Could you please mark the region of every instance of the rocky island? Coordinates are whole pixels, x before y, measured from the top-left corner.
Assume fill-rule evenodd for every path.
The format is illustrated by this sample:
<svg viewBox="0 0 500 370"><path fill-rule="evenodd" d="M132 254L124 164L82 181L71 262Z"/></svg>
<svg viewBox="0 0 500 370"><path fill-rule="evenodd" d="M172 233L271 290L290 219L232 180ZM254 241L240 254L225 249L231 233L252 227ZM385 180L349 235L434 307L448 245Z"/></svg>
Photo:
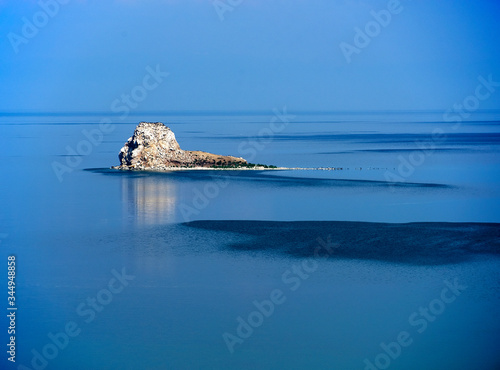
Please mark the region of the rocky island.
<svg viewBox="0 0 500 370"><path fill-rule="evenodd" d="M119 155L120 165L111 168L123 170L143 170L164 171L184 169L277 169L279 167L266 165L249 163L244 159L240 157L227 156L214 154L201 151L190 151L182 150L179 145L172 130L160 122L141 122L135 129L133 134L121 149Z"/></svg>

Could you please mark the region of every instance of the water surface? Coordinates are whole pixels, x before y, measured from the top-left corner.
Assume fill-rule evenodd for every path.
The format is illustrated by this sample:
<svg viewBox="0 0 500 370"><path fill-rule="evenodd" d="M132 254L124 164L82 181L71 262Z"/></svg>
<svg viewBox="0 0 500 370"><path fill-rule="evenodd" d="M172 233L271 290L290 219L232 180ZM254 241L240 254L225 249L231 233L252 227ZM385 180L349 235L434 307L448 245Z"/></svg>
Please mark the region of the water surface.
<svg viewBox="0 0 500 370"><path fill-rule="evenodd" d="M4 140L0 224L3 257L15 252L18 262L18 363L32 368L33 349L40 352L50 341L48 334L60 332L72 320L82 331L47 364L51 369L280 368L303 369L365 369L364 360L374 361L383 350L380 344L393 342L405 330L414 341L389 363L392 369L496 369L500 364L497 352L500 337L498 233L500 194L498 177L500 126L494 113L478 114L463 124L443 123L438 113L297 114L283 130L264 137L274 113L269 114L132 116L124 122L111 117L113 129L100 138L95 134L100 115L18 115L1 117L0 134ZM336 171L219 171L156 173L119 172L108 169L118 163L117 154L139 120L163 121L173 129L182 148L248 157L252 162L291 167L336 167ZM237 334L238 316L246 319L257 308L253 302L268 300L274 290L280 290L286 300L231 352L223 339L223 333ZM467 287L420 333L408 318L440 297L448 281ZM91 323L78 307L90 308L86 299L96 297L122 269L134 279L96 313ZM334 253L313 259L319 240L335 245ZM88 135L97 140L84 156L77 155ZM59 176L53 167L56 162L70 169ZM439 140L432 139L437 128L447 135ZM397 177L398 181L387 182L388 172Z"/></svg>

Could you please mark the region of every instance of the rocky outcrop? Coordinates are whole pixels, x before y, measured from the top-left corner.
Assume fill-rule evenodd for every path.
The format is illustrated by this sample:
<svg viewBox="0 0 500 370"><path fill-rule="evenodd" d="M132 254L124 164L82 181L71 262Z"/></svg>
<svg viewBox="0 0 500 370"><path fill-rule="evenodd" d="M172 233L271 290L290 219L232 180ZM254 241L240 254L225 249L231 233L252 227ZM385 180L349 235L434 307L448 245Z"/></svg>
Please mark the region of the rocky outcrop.
<svg viewBox="0 0 500 370"><path fill-rule="evenodd" d="M208 153L200 151L186 151L181 149L172 130L160 122L141 122L136 128L132 137L130 137L120 151L119 155L120 165L112 168L118 169L131 170L166 170L178 168L194 168L198 167L209 168L232 168L245 167L249 164L244 159L231 156L225 156Z"/></svg>

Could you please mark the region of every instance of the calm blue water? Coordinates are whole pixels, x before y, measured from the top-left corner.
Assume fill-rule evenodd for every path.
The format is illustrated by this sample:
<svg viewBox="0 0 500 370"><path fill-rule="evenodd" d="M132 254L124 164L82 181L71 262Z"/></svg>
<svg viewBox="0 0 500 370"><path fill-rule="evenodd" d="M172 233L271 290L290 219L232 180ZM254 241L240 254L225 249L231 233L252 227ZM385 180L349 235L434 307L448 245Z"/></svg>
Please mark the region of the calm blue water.
<svg viewBox="0 0 500 370"><path fill-rule="evenodd" d="M131 116L124 121L111 116L112 125L105 131L99 129L100 115L14 115L0 117L0 135L3 139L0 226L2 258L15 253L17 260L17 363L33 369L365 369L365 359L380 368L403 369L499 369L499 253L467 255L461 262L439 263L396 263L383 259L335 258L335 254L316 260L282 252L272 239L258 238L268 226L256 230L244 220L279 221L357 221L387 223L426 222L500 223L500 128L499 115L491 112L474 115L469 123L443 123L439 113L357 114L297 114L285 125L272 113L256 115L221 115ZM127 173L108 170L118 163L117 154L140 120L162 121L173 129L182 148L242 156L253 162L290 167L333 167L337 170L140 173ZM298 247L336 233L330 226L312 230L291 229L290 246ZM200 220L241 220L241 231L193 227L185 222ZM272 292L281 292L282 303L275 305L270 317L251 313L256 310L255 301L271 300ZM402 332L408 333L411 343L390 355L381 347L395 341ZM466 287L448 304L441 300L446 281ZM249 317L261 320L246 338L238 336L238 316L247 322ZM50 337L64 331L69 322L78 334L55 347ZM131 277L121 286L115 277L123 271ZM239 341L227 346L223 333L234 335ZM421 306L439 314L424 317ZM426 235L417 232L407 237L417 241ZM6 359L2 357L0 368L13 368ZM397 251L400 238L387 247ZM459 244L459 240L442 240L441 244ZM232 248L242 243L252 248ZM371 238L362 240L370 248Z"/></svg>

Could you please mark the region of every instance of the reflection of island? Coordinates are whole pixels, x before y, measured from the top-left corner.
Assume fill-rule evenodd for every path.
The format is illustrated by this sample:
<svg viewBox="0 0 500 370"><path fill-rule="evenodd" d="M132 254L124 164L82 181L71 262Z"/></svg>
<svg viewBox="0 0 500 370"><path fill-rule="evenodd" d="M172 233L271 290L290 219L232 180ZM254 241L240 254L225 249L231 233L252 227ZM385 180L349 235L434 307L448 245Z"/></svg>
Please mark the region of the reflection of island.
<svg viewBox="0 0 500 370"><path fill-rule="evenodd" d="M120 165L112 168L123 170L164 170L189 169L276 169L276 166L272 166L248 163L245 159L229 156L218 155L200 151L188 151L182 150L176 140L173 132L161 122L152 123L148 122L141 122L136 128L132 137L130 137L121 150L119 154Z"/></svg>
<svg viewBox="0 0 500 370"><path fill-rule="evenodd" d="M168 182L166 178L152 176L136 177L122 176L122 182L123 216L127 219L126 226L130 223L137 225L155 225L168 222L173 220L176 204L176 194L177 190L174 182Z"/></svg>

